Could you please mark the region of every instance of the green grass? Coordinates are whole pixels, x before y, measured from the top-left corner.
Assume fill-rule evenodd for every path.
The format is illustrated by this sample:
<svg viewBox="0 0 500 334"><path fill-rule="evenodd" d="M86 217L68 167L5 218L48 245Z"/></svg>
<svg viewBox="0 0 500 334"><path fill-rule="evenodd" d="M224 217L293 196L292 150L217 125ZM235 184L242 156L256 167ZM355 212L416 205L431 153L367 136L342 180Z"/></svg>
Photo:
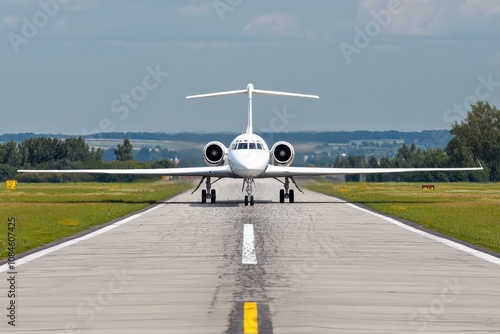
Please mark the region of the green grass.
<svg viewBox="0 0 500 334"><path fill-rule="evenodd" d="M4 184L0 190L0 217L1 221L0 258L5 258L7 254L8 217L16 217L16 239L17 243L16 252L18 254L62 238L126 215L189 189L192 185L187 182L181 183L168 181L117 183L94 183L32 184L20 183L17 190L6 190Z"/></svg>
<svg viewBox="0 0 500 334"><path fill-rule="evenodd" d="M342 198L349 201L363 204L378 211L411 221L431 229L500 253L500 184L454 183L435 183L435 190L422 191L420 183L342 183L312 182L307 185L308 189Z"/></svg>

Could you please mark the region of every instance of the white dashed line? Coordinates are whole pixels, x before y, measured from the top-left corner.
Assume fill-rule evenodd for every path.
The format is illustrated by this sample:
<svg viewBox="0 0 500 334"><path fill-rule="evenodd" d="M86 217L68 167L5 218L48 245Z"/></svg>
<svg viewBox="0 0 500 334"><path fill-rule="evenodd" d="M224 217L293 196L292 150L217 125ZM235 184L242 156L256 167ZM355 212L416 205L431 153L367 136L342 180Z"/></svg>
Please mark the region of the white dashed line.
<svg viewBox="0 0 500 334"><path fill-rule="evenodd" d="M242 264L257 264L255 249L255 240L254 235L253 224L244 224L243 246L242 259Z"/></svg>

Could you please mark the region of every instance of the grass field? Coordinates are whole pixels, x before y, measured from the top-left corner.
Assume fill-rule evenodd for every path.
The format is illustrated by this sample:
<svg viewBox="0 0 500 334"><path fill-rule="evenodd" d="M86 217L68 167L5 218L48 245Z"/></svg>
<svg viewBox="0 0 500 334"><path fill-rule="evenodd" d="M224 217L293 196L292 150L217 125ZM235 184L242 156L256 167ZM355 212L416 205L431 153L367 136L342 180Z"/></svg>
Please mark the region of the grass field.
<svg viewBox="0 0 500 334"><path fill-rule="evenodd" d="M308 189L335 196L353 202L363 204L378 211L414 222L426 227L489 249L500 253L500 184L452 183L435 183L435 190L421 190L422 183L344 183L312 182L307 184Z"/></svg>
<svg viewBox="0 0 500 334"><path fill-rule="evenodd" d="M16 217L16 253L18 254L109 221L146 207L160 200L167 198L191 188L191 183L181 183L169 181L157 181L155 182L118 183L74 183L52 184L43 183L39 184L18 184L18 190L6 190L4 185L0 191L0 217L2 221L0 234L1 238L0 258L4 259L7 255L8 217Z"/></svg>

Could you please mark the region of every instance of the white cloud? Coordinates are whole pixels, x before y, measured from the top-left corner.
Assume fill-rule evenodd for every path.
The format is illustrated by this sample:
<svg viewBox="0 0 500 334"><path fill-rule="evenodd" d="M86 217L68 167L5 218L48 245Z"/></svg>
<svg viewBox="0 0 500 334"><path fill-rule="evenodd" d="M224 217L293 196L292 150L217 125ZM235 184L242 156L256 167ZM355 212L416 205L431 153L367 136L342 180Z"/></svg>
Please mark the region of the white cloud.
<svg viewBox="0 0 500 334"><path fill-rule="evenodd" d="M392 16L392 20L387 29L389 33L398 35L401 34L405 34L413 36L430 36L443 31L446 18L440 12L439 6L436 2L429 0L418 0L420 1L407 2L403 2L401 13Z"/></svg>
<svg viewBox="0 0 500 334"><path fill-rule="evenodd" d="M399 35L422 36L431 35L437 32L441 29L441 19L438 13L438 6L447 0L436 1L428 0L403 0L399 1L383 0L362 0L357 14L357 25L366 23L374 20L373 12L378 13L389 13L389 9L390 3L398 3L396 14L391 14L389 24L383 28L385 33Z"/></svg>
<svg viewBox="0 0 500 334"><path fill-rule="evenodd" d="M66 6L65 5L64 10L68 11L79 12L96 9L98 8L97 4L90 4L86 5L80 5Z"/></svg>
<svg viewBox="0 0 500 334"><path fill-rule="evenodd" d="M486 33L491 33L491 22L487 22L489 18L500 14L500 2L488 0L442 0L438 1L428 0L399 0L400 5L398 14L391 15L390 22L387 26L383 28L383 33L392 35L403 36L433 37L438 36L455 36ZM361 0L358 10L356 21L358 25L362 25L374 19L372 13L384 11L386 12L390 3L396 3L399 1L393 0Z"/></svg>
<svg viewBox="0 0 500 334"><path fill-rule="evenodd" d="M291 13L272 13L260 16L256 18L244 26L244 32L261 31L265 32L280 33L286 32L295 25L295 16Z"/></svg>
<svg viewBox="0 0 500 334"><path fill-rule="evenodd" d="M197 41L190 43L189 46L192 49L220 49L228 47L228 43L220 41Z"/></svg>
<svg viewBox="0 0 500 334"><path fill-rule="evenodd" d="M194 5L188 5L182 6L179 10L180 13L184 15L190 16L194 16L205 15L210 13L214 10L210 4L204 3L206 4Z"/></svg>
<svg viewBox="0 0 500 334"><path fill-rule="evenodd" d="M466 0L462 8L463 12L469 16L476 17L486 17L486 18L499 15L500 13L500 2L496 1L486 0Z"/></svg>
<svg viewBox="0 0 500 334"><path fill-rule="evenodd" d="M54 29L65 34L67 34L71 33L71 30L67 19L65 18L61 19L59 19L55 22Z"/></svg>
<svg viewBox="0 0 500 334"><path fill-rule="evenodd" d="M307 28L305 34L307 39L310 40L315 40L317 38L316 34L312 28Z"/></svg>
<svg viewBox="0 0 500 334"><path fill-rule="evenodd" d="M16 26L20 18L20 16L14 15L12 16L6 16L2 18L3 25L13 27L11 26Z"/></svg>
<svg viewBox="0 0 500 334"><path fill-rule="evenodd" d="M0 5L32 5L33 3L33 1L27 0L0 0Z"/></svg>

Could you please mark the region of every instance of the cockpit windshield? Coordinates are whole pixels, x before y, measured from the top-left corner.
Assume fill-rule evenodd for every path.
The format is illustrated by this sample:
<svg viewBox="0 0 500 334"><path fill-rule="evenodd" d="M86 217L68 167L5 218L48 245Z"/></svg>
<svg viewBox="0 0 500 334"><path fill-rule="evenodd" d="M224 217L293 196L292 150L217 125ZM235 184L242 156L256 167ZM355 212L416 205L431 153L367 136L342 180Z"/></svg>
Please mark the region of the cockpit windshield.
<svg viewBox="0 0 500 334"><path fill-rule="evenodd" d="M260 150L264 150L264 145L259 141L253 141L249 142L245 141L240 141L233 143L233 145L231 147L232 150L238 150L247 149L256 150L254 149Z"/></svg>

